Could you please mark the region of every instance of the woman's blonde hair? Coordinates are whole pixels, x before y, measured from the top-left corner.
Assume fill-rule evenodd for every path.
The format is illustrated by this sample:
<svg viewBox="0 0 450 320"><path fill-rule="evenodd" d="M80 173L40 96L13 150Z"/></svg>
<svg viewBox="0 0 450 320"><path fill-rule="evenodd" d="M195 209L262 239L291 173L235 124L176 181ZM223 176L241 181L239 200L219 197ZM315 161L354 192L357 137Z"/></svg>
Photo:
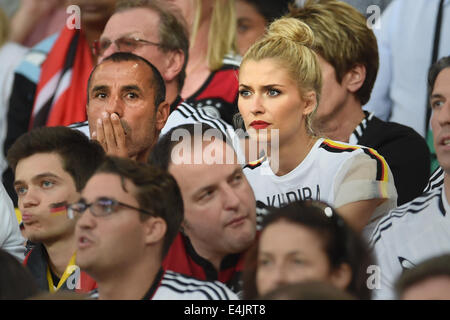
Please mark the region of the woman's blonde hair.
<svg viewBox="0 0 450 320"><path fill-rule="evenodd" d="M4 11L0 8L0 47L7 41L9 33L9 20Z"/></svg>
<svg viewBox="0 0 450 320"><path fill-rule="evenodd" d="M248 60L259 61L265 59L274 59L283 67L288 71L291 77L297 84L301 96L305 99L307 92L315 91L317 103L314 109L306 118L306 128L309 134L315 136L312 126L312 122L317 109L319 102L322 84L322 78L320 66L315 53L312 48L314 44L314 36L312 30L304 23L294 18L281 18L271 23L264 37L253 45L245 54L242 61L241 66Z"/></svg>
<svg viewBox="0 0 450 320"><path fill-rule="evenodd" d="M209 0L214 1L210 29L209 27L207 58L209 69L213 71L220 69L222 67L224 56L229 53L236 52L236 36L237 24L235 8L235 0ZM201 19L202 7L202 0L195 0L195 6L196 10L191 33L191 45L194 44Z"/></svg>

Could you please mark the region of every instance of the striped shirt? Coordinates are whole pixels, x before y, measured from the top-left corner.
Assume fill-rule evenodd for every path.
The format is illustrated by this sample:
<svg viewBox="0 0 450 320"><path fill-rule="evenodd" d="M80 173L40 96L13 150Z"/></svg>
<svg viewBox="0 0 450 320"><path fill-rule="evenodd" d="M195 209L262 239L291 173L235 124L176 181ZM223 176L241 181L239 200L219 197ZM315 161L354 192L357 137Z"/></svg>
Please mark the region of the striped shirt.
<svg viewBox="0 0 450 320"><path fill-rule="evenodd" d="M240 56L232 54L227 54L224 57L222 66L218 69L211 72L209 76L204 82L198 90L189 97L186 98L186 102L198 109L203 109L215 117L219 117L224 121L232 125L234 114L238 112L237 104L239 87L238 80L238 71L241 60Z"/></svg>
<svg viewBox="0 0 450 320"><path fill-rule="evenodd" d="M214 128L218 129L228 136L228 131L233 130L233 127L221 119L220 116L211 113L206 109L200 108L196 108L186 102L182 102L170 115L165 125L161 131L160 135L163 135L175 127L185 124L200 123L204 123L209 125Z"/></svg>
<svg viewBox="0 0 450 320"><path fill-rule="evenodd" d="M427 185L424 190L424 192L427 192L433 190L442 186L444 182L444 172L442 168L440 167L438 167L432 174Z"/></svg>
<svg viewBox="0 0 450 320"><path fill-rule="evenodd" d="M375 299L395 299L394 284L397 279L405 269L409 269L429 258L450 252L450 208L445 193L445 188L442 184L438 187L432 188L419 197L389 212L389 214L382 218L375 228L369 242L372 247L380 269L380 286L375 290L373 295Z"/></svg>
<svg viewBox="0 0 450 320"><path fill-rule="evenodd" d="M158 274L151 287L142 300L238 300L238 296L234 293L223 284L217 281L211 282L198 280L169 270L165 271L161 270ZM98 288L90 292L89 298L98 300L99 296Z"/></svg>
<svg viewBox="0 0 450 320"><path fill-rule="evenodd" d="M364 112L365 116L363 120L360 123L354 130L351 135L349 139L349 143L354 145L359 144L359 140L361 139L363 135L365 130L366 130L369 123L373 118L374 117L374 113L370 113L366 111Z"/></svg>

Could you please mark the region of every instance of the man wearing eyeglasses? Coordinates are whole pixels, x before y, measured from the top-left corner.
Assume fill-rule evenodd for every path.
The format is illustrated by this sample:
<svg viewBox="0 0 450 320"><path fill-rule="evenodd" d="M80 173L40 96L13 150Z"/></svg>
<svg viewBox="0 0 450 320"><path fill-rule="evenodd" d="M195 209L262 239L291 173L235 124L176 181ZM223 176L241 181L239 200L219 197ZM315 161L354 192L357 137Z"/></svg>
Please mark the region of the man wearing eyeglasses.
<svg viewBox="0 0 450 320"><path fill-rule="evenodd" d="M88 84L88 98L87 113L91 138L98 141L102 146L108 155L127 157L140 162L145 162L167 119L169 112L169 106L165 99L165 87L163 79L157 69L150 63L143 58L132 53L116 52L97 65L92 72Z"/></svg>
<svg viewBox="0 0 450 320"><path fill-rule="evenodd" d="M108 157L89 180L83 190L79 201L69 206L70 216L79 216L76 227L77 251L77 264L97 281L98 289L92 293L91 297L101 299L130 299L157 300L161 299L196 300L237 299L236 295L222 284L199 281L174 272L162 270L161 263L178 231L183 219L183 202L178 185L173 177L163 170L123 158Z"/></svg>
<svg viewBox="0 0 450 320"><path fill-rule="evenodd" d="M76 245L74 233L75 221L68 219L66 212L66 204L75 201L79 198L81 190L98 165L102 162L104 155L103 149L80 132L64 127L42 127L31 131L21 136L11 147L6 158L15 174L14 189L18 196L18 206L21 211L25 237L35 245L27 255L24 262L36 280L41 290L53 292L60 290L77 290L85 292L92 290L95 284L93 280L79 270L75 263L75 255Z"/></svg>
<svg viewBox="0 0 450 320"><path fill-rule="evenodd" d="M170 114L160 133L165 133L171 128L181 124L203 122L208 124L225 132L233 128L223 120L209 114L204 110L197 108L182 101L180 94L186 75L185 70L188 58L189 46L189 39L186 23L178 8L165 1L153 0L130 0L117 3L115 12L108 21L100 38L94 42L93 51L100 64L111 55L118 52L128 52L142 57L153 64L158 70L163 78L166 89L166 100L170 106ZM89 135L88 122L71 125ZM115 140L122 140L118 134L114 136ZM89 120L92 134L92 123L96 121ZM122 155L119 153L113 153L109 154Z"/></svg>
<svg viewBox="0 0 450 320"><path fill-rule="evenodd" d="M163 78L166 86L167 101L171 104L171 111L181 102L180 94L186 75L185 68L188 60L189 38L185 20L178 11L167 3L153 0L145 1L131 1L121 1L117 4L115 12L108 21L100 38L94 45L94 52L98 58L99 63L115 52L131 52L144 58L156 66Z"/></svg>
<svg viewBox="0 0 450 320"><path fill-rule="evenodd" d="M108 21L100 38L94 45L94 51L100 62L110 55L115 52L131 52L144 58L153 64L160 72L164 80L166 88L166 99L170 106L170 115L161 133L169 131L173 127L186 123L192 123L203 122L224 132L233 127L219 117L208 112L213 107L207 107L208 103L213 103L213 99L201 98L196 107L183 101L180 95L186 76L186 66L188 61L189 45L189 36L186 23L178 7L167 1L151 0L128 0L118 2L115 12ZM205 109L198 107L203 103ZM212 97L216 93L208 93Z"/></svg>

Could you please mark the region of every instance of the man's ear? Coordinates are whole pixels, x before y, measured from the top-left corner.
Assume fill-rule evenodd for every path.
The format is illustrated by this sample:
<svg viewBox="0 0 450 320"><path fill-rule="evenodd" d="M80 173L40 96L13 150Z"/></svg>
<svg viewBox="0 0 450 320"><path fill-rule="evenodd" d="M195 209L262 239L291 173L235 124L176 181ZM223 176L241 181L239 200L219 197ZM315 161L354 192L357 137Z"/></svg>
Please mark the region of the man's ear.
<svg viewBox="0 0 450 320"><path fill-rule="evenodd" d="M155 244L161 241L164 237L166 233L167 229L167 225L165 221L160 217L152 217L143 222L145 225L145 240L146 244L150 245Z"/></svg>
<svg viewBox="0 0 450 320"><path fill-rule="evenodd" d="M155 120L156 128L159 131L161 131L165 124L169 116L170 110L170 106L167 101L163 101L158 107L156 114Z"/></svg>
<svg viewBox="0 0 450 320"><path fill-rule="evenodd" d="M174 80L178 75L181 71L185 62L185 56L182 50L181 49L179 50L174 50L167 52L165 61L166 65L165 71L163 75L165 82L170 82Z"/></svg>
<svg viewBox="0 0 450 320"><path fill-rule="evenodd" d="M305 100L305 107L303 111L303 115L307 116L309 114L312 112L313 112L317 105L317 96L315 92L313 91L308 91L303 97L304 102Z"/></svg>
<svg viewBox="0 0 450 320"><path fill-rule="evenodd" d="M364 83L366 76L366 70L365 66L361 64L358 64L354 66L344 75L342 82L342 83L347 89L349 92L353 93L357 92L362 86Z"/></svg>

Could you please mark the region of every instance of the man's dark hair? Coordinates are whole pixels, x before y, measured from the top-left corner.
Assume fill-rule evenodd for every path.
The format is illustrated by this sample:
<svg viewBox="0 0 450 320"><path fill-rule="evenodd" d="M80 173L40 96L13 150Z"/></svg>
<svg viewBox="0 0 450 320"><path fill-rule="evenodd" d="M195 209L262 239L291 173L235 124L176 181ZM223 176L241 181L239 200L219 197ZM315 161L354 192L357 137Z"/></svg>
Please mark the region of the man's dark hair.
<svg viewBox="0 0 450 320"><path fill-rule="evenodd" d="M171 5L169 1L153 0L122 0L117 2L115 13L123 12L131 9L146 8L151 10L157 13L160 19L159 28L158 30L159 46L163 52L181 50L184 55L184 64L180 72L177 76L178 92L182 90L186 76L186 66L188 61L189 47L189 34L187 24L180 10L175 5Z"/></svg>
<svg viewBox="0 0 450 320"><path fill-rule="evenodd" d="M230 145L231 143L223 132L204 123L196 123L194 124L186 124L175 127L171 129L159 139L158 143L154 147L151 151L148 162L152 165L167 170L171 162L171 154L175 146L184 141L183 139L179 139L174 133L184 130L186 136L192 139L192 144L194 138L198 138L199 134L201 139L207 135L209 136L213 136Z"/></svg>
<svg viewBox="0 0 450 320"><path fill-rule="evenodd" d="M125 62L129 61L142 62L148 66L151 70L152 77L151 78L151 86L154 90L154 97L155 111L161 103L165 101L166 95L166 89L165 85L164 80L161 75L157 68L146 59L132 53L126 52L116 52L106 58L99 64L95 66L90 75L88 80L87 93L87 101L89 104L89 93L91 86L91 81L94 74L97 68L101 65L109 61L116 63Z"/></svg>
<svg viewBox="0 0 450 320"><path fill-rule="evenodd" d="M432 93L435 83L436 80L441 71L445 69L450 67L450 56L447 56L440 59L430 67L428 75L428 97L430 97Z"/></svg>
<svg viewBox="0 0 450 320"><path fill-rule="evenodd" d="M130 159L107 156L104 161L96 171L96 173L108 173L120 176L122 180L122 187L126 193L129 191L124 188L124 179L129 179L136 187L137 191L134 195L139 204L140 208L151 212L156 216L160 217L166 222L167 228L163 243L162 254L162 258L166 255L172 243L180 229L184 214L183 202L180 190L176 181L168 172L144 163L139 163ZM141 212L141 220L147 219L151 216Z"/></svg>
<svg viewBox="0 0 450 320"><path fill-rule="evenodd" d="M423 281L436 277L442 276L446 276L450 278L450 254L447 254L435 257L426 260L422 262L413 268L408 270L405 270L396 282L395 287L396 292L399 299L401 299L406 290L411 287Z"/></svg>
<svg viewBox="0 0 450 320"><path fill-rule="evenodd" d="M105 153L101 145L95 141L91 140L81 132L67 127L60 126L58 127L43 127L37 128L20 136L11 147L7 154L7 159L9 164L15 173L18 162L23 159L39 153L53 153L57 154L61 157L63 169L70 174L74 181L77 191L81 191L84 187L87 181L94 172L98 166L104 159Z"/></svg>

